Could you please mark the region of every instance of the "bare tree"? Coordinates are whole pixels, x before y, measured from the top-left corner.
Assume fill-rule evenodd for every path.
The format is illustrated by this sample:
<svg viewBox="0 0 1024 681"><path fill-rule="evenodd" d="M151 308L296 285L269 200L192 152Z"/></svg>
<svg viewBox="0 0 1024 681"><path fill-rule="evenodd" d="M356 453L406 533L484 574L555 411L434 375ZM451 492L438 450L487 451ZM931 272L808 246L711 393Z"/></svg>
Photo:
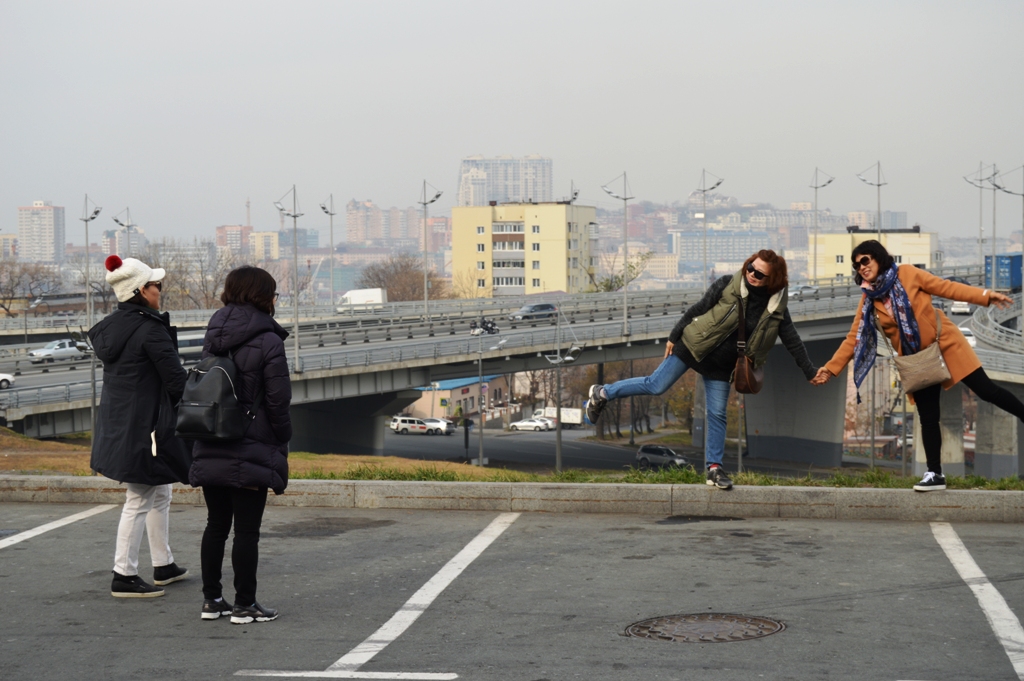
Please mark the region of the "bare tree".
<svg viewBox="0 0 1024 681"><path fill-rule="evenodd" d="M105 313L109 312L112 306L116 301L112 288L105 281L106 270L103 264L93 262L89 269L90 288L94 309L101 310ZM86 260L84 253L76 253L66 259L65 264L75 276L75 285L85 288Z"/></svg>
<svg viewBox="0 0 1024 681"><path fill-rule="evenodd" d="M453 274L451 285L451 293L453 298L470 299L480 297L485 297L491 294L489 286L481 290L477 285L477 280L476 271L470 268L466 268Z"/></svg>
<svg viewBox="0 0 1024 681"><path fill-rule="evenodd" d="M151 267L165 269L167 273L163 286L162 305L165 309L213 309L220 306L220 296L226 276L230 270L243 263L241 258L231 255L228 251L217 249L212 241L195 239L191 242L165 239L159 243L151 245L146 256Z"/></svg>
<svg viewBox="0 0 1024 681"><path fill-rule="evenodd" d="M588 270L593 292L612 292L622 290L623 286L627 285L636 279L644 272L653 253L646 252L632 255L627 264L625 280L621 271L621 266L617 264L618 254L605 254L601 256L599 270L608 274L600 275Z"/></svg>
<svg viewBox="0 0 1024 681"><path fill-rule="evenodd" d="M423 300L423 263L418 257L407 253L397 253L380 262L366 265L355 285L360 288L384 288L388 294L388 300L393 302ZM431 270L428 274L428 282L429 298L434 299L450 298L450 293L447 280Z"/></svg>
<svg viewBox="0 0 1024 681"><path fill-rule="evenodd" d="M12 316L12 308L14 301L29 298L36 298L45 294L57 292L61 287L61 279L58 267L39 263L25 263L16 261L12 259L0 259L0 307L8 317Z"/></svg>

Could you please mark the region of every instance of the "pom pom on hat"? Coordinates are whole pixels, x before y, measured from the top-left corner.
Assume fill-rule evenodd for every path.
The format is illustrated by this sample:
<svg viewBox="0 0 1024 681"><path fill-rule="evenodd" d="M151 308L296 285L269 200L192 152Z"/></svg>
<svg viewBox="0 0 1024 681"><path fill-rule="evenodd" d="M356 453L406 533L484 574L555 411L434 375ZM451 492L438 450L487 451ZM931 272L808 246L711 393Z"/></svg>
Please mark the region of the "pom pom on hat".
<svg viewBox="0 0 1024 681"><path fill-rule="evenodd" d="M111 255L106 258L105 262L105 266L108 271L112 272L122 266L123 262L119 256L115 255Z"/></svg>

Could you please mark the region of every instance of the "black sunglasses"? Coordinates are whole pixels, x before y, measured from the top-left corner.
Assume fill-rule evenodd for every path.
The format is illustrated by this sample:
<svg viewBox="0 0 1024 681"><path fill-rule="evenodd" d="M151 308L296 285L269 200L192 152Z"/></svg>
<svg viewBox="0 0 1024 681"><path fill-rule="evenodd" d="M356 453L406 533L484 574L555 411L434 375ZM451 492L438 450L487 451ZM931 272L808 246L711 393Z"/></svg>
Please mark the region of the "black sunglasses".
<svg viewBox="0 0 1024 681"><path fill-rule="evenodd" d="M162 283L161 281L158 281L154 282L149 282L144 286L149 287L151 286L156 288L161 291L162 291Z"/></svg>
<svg viewBox="0 0 1024 681"><path fill-rule="evenodd" d="M856 272L861 268L866 266L872 262L872 258L866 255L858 259L853 261L853 271Z"/></svg>
<svg viewBox="0 0 1024 681"><path fill-rule="evenodd" d="M754 278L760 281L765 279L768 275L765 274L754 268L753 263L747 263L747 272L753 274Z"/></svg>

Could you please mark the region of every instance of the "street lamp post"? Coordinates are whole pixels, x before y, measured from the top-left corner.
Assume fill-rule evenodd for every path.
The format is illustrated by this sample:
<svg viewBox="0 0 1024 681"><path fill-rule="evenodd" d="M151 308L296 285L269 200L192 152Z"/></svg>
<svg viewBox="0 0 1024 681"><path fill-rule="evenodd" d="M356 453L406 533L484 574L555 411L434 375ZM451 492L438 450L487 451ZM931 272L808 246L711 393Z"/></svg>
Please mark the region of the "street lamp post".
<svg viewBox="0 0 1024 681"><path fill-rule="evenodd" d="M294 365L294 373L301 373L299 331L299 302L298 269L297 226L297 219L304 214L298 211L296 186L294 186L278 200L274 204L282 216L292 217L293 221L293 237L292 241L293 259L293 289L294 311L294 323L293 327L295 360ZM289 213L281 202L290 193L293 197L293 208Z"/></svg>
<svg viewBox="0 0 1024 681"><path fill-rule="evenodd" d="M330 217L329 235L330 245L329 243L330 257L329 269L330 283L330 305L332 313L335 305L335 291L334 270L333 266L334 262L335 246L333 235L333 217L337 214L334 210L333 197L333 192L327 202L320 204L321 209Z"/></svg>
<svg viewBox="0 0 1024 681"><path fill-rule="evenodd" d="M478 338L478 390L480 421L479 427L478 444L478 459L476 465L483 467L486 463L484 456L484 428L486 416L485 413L485 403L483 382L482 361L482 333ZM490 347L488 351L496 351L502 348L506 343L508 339L503 339L494 346Z"/></svg>
<svg viewBox="0 0 1024 681"><path fill-rule="evenodd" d="M874 470L875 450L875 440L877 427L875 410L877 362L871 367L871 394L870 407L871 411L870 468ZM862 175L870 168L857 174L858 179L868 185L876 187L877 197L876 230L878 242L881 242L881 214L880 193L881 187L888 183L882 179L880 160L873 165L876 169L876 179L873 183Z"/></svg>
<svg viewBox="0 0 1024 681"><path fill-rule="evenodd" d="M999 181L1000 176L993 175L989 180L994 188L1002 191L1008 194L1022 197L1022 237L1024 237L1024 186L1021 192L1012 191ZM995 258L993 257L992 269L993 273L993 281L992 286L994 289L995 283L995 269L996 267ZM1020 169L1022 173L1022 180L1024 180L1024 164L1018 168L1001 175L1006 175ZM1024 323L1024 295L1022 295L1022 314L1021 319ZM1024 277L1024 258L1022 258L1022 277ZM1024 343L1024 333L1022 333L1022 343Z"/></svg>
<svg viewBox="0 0 1024 681"><path fill-rule="evenodd" d="M979 189L979 232L978 241L979 265L984 280L984 274L983 233L983 195L985 187L985 182L995 178L995 173L987 178L983 176L986 167L983 162L979 162L979 168L976 175L972 175L964 176L965 181Z"/></svg>
<svg viewBox="0 0 1024 681"><path fill-rule="evenodd" d="M88 331L93 325L93 310L91 292L91 272L89 230L89 223L97 218L103 208L96 205L90 213L88 196L86 193L83 209L83 213L80 219L84 223L85 239L85 277L86 299L86 327ZM97 400L96 369L95 352L90 351L90 373L91 393L90 416L91 429L95 429L95 416Z"/></svg>
<svg viewBox="0 0 1024 681"><path fill-rule="evenodd" d="M622 288L623 290L623 336L628 338L630 334L628 320L628 285L629 281L628 248L628 201L635 197L629 195L629 189L626 171L624 171L621 176L623 181L623 190L621 196L609 189L607 185L602 186L602 190L612 197L623 201L624 208L623 225L623 259L624 257Z"/></svg>
<svg viewBox="0 0 1024 681"><path fill-rule="evenodd" d="M574 342L566 353L562 354L561 345L561 325L563 314L561 310L561 303L559 300L556 305L556 354L545 355L546 360L555 367L556 383L556 419L557 425L555 443L555 466L557 474L562 472L562 409L561 405L562 393L561 370L567 364L575 361L583 349L573 331L572 333Z"/></svg>
<svg viewBox="0 0 1024 681"><path fill-rule="evenodd" d="M702 193L703 227L704 232L703 247L703 281L705 289L709 287L708 252L708 233L706 203L706 196L708 192L714 190L724 182L724 178L720 178L702 169L701 183L697 190ZM712 186L707 187L707 175L711 175L716 181Z"/></svg>
<svg viewBox="0 0 1024 681"><path fill-rule="evenodd" d="M429 319L429 288L428 274L429 270L428 261L428 231L427 222L428 206L436 201L441 197L443 192L431 186L436 192L432 198L427 199L427 188L428 184L425 179L423 182L422 197L418 203L423 207L423 261L424 273L423 277L424 299L424 314L425 318Z"/></svg>
<svg viewBox="0 0 1024 681"><path fill-rule="evenodd" d="M818 241L818 232L819 228L818 219L818 190L829 185L835 178L820 170L816 167L811 187L814 189L814 237L813 260L813 284L817 285L818 274L817 265ZM819 183L819 173L824 174L827 178L823 183Z"/></svg>

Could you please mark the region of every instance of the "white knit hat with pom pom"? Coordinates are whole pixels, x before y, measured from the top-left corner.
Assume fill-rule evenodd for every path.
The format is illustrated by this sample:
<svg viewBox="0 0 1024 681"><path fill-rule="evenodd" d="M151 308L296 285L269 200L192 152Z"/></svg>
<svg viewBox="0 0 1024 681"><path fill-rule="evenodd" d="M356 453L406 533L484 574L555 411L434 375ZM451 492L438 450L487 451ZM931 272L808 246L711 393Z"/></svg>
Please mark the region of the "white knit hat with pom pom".
<svg viewBox="0 0 1024 681"><path fill-rule="evenodd" d="M132 258L121 259L118 255L110 255L105 262L105 266L108 271L106 275L106 280L113 288L119 302L125 302L133 298L149 282L161 281L165 277L166 271L161 268L154 269L139 260Z"/></svg>

